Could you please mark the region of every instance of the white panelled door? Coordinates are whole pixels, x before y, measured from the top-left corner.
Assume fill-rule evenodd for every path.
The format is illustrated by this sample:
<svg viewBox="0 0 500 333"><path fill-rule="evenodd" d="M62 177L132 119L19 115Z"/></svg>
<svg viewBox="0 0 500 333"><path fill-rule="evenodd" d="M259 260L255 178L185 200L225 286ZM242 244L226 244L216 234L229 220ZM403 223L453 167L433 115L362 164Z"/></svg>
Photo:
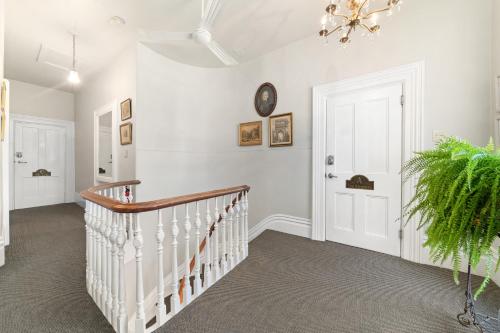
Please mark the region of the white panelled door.
<svg viewBox="0 0 500 333"><path fill-rule="evenodd" d="M15 181L14 190L15 194L14 207L16 209L56 204L65 202L65 164L66 130L62 127L25 122L16 122L14 130L15 139L14 142L14 172Z"/></svg>
<svg viewBox="0 0 500 333"><path fill-rule="evenodd" d="M401 254L399 237L401 210L401 198L402 124L402 84L395 84L336 95L327 101L327 153L329 157L326 161L326 239L336 242L397 256Z"/></svg>

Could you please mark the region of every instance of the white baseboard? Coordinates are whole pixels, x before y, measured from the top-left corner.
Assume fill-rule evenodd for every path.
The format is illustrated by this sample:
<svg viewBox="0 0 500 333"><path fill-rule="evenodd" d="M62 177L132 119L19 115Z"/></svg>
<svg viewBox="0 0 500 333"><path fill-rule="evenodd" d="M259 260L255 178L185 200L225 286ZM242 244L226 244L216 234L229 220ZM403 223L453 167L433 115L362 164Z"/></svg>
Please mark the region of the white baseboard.
<svg viewBox="0 0 500 333"><path fill-rule="evenodd" d="M263 232L266 230L272 230L308 238L311 239L311 219L297 217L281 214L275 214L270 216L269 216L261 221L256 225L249 230L249 241L250 241L256 238Z"/></svg>

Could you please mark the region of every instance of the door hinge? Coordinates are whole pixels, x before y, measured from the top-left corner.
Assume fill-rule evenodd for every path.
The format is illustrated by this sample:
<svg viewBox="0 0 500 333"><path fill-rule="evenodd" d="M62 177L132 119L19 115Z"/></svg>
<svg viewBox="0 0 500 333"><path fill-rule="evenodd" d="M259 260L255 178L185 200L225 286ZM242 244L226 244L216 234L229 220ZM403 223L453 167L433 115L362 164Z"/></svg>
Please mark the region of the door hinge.
<svg viewBox="0 0 500 333"><path fill-rule="evenodd" d="M404 230L400 229L398 235L399 233L399 239L403 239L403 231Z"/></svg>
<svg viewBox="0 0 500 333"><path fill-rule="evenodd" d="M405 95L401 95L401 101L400 99L401 103L401 106L404 106L405 102Z"/></svg>

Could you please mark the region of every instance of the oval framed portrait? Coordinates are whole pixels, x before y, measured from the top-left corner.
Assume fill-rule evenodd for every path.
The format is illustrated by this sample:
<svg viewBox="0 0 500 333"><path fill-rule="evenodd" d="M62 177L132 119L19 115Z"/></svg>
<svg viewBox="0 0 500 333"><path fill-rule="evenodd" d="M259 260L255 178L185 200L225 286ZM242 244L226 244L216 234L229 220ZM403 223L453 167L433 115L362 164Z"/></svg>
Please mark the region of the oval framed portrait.
<svg viewBox="0 0 500 333"><path fill-rule="evenodd" d="M276 107L277 103L277 93L275 87L271 83L267 82L259 87L256 93L254 101L255 108L258 114L263 117L266 117L272 114L272 113Z"/></svg>

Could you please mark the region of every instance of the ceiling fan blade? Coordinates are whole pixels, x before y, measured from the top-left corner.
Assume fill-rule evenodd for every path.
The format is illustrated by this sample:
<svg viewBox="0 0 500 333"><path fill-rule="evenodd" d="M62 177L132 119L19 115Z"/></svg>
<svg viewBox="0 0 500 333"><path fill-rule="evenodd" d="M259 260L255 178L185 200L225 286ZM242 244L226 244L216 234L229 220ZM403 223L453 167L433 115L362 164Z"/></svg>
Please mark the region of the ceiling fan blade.
<svg viewBox="0 0 500 333"><path fill-rule="evenodd" d="M153 43L158 43L156 44L164 43L172 41L179 41L190 40L192 37L192 33L188 32L179 32L157 31L150 31L140 30L139 35L140 41L144 42Z"/></svg>
<svg viewBox="0 0 500 333"><path fill-rule="evenodd" d="M213 40L206 44L206 45L215 56L223 63L227 66L233 66L238 64L238 62L227 52L215 41Z"/></svg>
<svg viewBox="0 0 500 333"><path fill-rule="evenodd" d="M203 9L202 21L201 26L208 28L212 26L222 6L223 0L205 0L207 4L206 5ZM205 2L202 2L202 6L203 4Z"/></svg>

